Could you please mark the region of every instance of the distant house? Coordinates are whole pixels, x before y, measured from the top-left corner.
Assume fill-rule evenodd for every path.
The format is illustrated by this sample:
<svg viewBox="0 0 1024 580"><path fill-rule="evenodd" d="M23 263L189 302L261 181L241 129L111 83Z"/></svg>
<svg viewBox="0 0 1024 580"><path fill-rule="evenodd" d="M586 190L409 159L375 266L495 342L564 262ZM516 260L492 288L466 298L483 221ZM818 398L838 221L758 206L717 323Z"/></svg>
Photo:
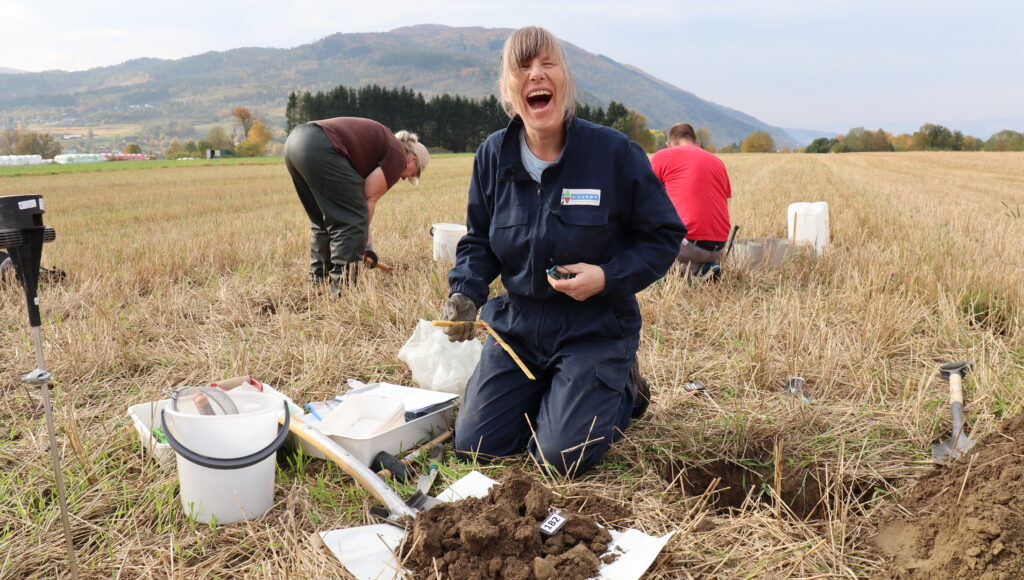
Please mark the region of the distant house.
<svg viewBox="0 0 1024 580"><path fill-rule="evenodd" d="M206 149L205 159L217 159L222 157L223 150L219 149Z"/></svg>

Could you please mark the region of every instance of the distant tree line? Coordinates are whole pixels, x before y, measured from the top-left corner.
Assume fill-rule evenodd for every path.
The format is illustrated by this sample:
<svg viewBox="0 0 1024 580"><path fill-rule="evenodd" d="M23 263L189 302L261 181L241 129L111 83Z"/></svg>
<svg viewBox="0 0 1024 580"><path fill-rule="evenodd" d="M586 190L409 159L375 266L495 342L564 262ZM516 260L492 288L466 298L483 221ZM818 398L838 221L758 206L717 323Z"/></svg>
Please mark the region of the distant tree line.
<svg viewBox="0 0 1024 580"><path fill-rule="evenodd" d="M817 138L803 150L807 153L834 153L857 152L900 151L1024 151L1024 134L1010 130L999 131L984 141L937 124L925 124L916 133L893 136L882 129L871 131L861 127L851 129L846 135L829 138Z"/></svg>
<svg viewBox="0 0 1024 580"><path fill-rule="evenodd" d="M243 139L237 146L235 151L238 156L245 157L260 157L265 154L267 146L273 137L270 131L262 121L246 108L242 107L236 107L231 112L241 127Z"/></svg>
<svg viewBox="0 0 1024 580"><path fill-rule="evenodd" d="M340 85L329 91L313 93L290 93L286 109L287 130L289 134L296 125L315 120L344 116L372 118L396 131L404 129L417 133L421 141L431 147L437 147L455 152L473 151L489 134L505 125L505 121L501 106L495 96L479 99L445 94L426 99L423 95L405 87L390 89L375 84L354 89Z"/></svg>
<svg viewBox="0 0 1024 580"><path fill-rule="evenodd" d="M16 129L4 129L0 134L0 155L39 155L45 159L51 159L62 152L62 144L50 134L21 131Z"/></svg>
<svg viewBox="0 0 1024 580"><path fill-rule="evenodd" d="M211 128L206 138L199 141L188 140L183 143L177 140L173 140L165 152L167 158L181 158L204 157L207 150L219 150L223 154L241 157L260 157L266 154L268 144L273 138L270 129L248 109L243 107L235 107L230 113L239 124L242 139L237 143L224 127L217 125Z"/></svg>
<svg viewBox="0 0 1024 580"><path fill-rule="evenodd" d="M417 133L421 141L429 146L455 152L473 152L488 135L506 126L508 120L498 100L494 95L478 99L446 94L426 98L421 94L405 87L390 89L376 85L363 86L357 89L340 85L326 92L290 92L286 108L287 130L289 134L295 126L311 121L343 116L373 118L395 131L403 129ZM647 129L646 117L612 100L607 109L578 104L577 116L595 123L616 128L635 140L649 152L657 147L656 135Z"/></svg>
<svg viewBox="0 0 1024 580"><path fill-rule="evenodd" d="M750 134L741 141L724 146L717 150L718 153L773 153L778 151L777 147L772 136L767 131L757 131ZM713 147L708 150L715 152ZM710 139L710 134L708 131L708 136Z"/></svg>
<svg viewBox="0 0 1024 580"><path fill-rule="evenodd" d="M225 128L219 125L215 125L210 129L206 138L198 141L190 140L183 142L176 140L172 141L165 152L165 156L170 159L185 158L204 158L207 150L219 150L233 154L236 146L234 140Z"/></svg>

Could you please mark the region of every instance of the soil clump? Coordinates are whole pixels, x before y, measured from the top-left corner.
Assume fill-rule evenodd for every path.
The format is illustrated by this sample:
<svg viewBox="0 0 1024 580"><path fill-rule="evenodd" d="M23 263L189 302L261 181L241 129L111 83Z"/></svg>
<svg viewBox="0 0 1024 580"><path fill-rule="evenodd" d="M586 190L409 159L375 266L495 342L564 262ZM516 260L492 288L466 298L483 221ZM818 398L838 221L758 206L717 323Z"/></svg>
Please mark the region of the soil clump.
<svg viewBox="0 0 1024 580"><path fill-rule="evenodd" d="M1006 421L999 431L982 439L970 454L942 467L937 467L918 482L908 495L898 503L902 509L885 515L879 523L877 535L871 539L878 552L890 559L881 577L903 580L942 578L976 578L990 580L1019 578L1024 565L1024 468L1019 459L1024 451L1024 415L1018 415Z"/></svg>
<svg viewBox="0 0 1024 580"><path fill-rule="evenodd" d="M562 515L568 519L560 530L549 536L541 532L540 525L549 515L555 499L553 492L524 473L513 472L484 498L470 498L440 505L417 514L411 532L399 550L399 558L416 579L441 577L457 580L583 580L596 576L611 539L610 534L590 517L563 508Z"/></svg>

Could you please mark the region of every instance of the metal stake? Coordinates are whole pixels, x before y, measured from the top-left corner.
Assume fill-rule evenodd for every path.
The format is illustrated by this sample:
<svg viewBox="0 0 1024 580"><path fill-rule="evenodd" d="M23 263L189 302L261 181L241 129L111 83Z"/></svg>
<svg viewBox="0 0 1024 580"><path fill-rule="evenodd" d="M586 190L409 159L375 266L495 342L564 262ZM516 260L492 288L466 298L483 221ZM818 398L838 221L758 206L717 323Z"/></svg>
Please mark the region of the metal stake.
<svg viewBox="0 0 1024 580"><path fill-rule="evenodd" d="M22 378L22 382L41 385L45 419L48 432L53 468L55 476L68 557L72 578L78 580L78 573L77 562L72 541L66 498L66 492L57 445L49 392L50 372L46 370L43 355L40 326L31 326L37 362L37 368Z"/></svg>

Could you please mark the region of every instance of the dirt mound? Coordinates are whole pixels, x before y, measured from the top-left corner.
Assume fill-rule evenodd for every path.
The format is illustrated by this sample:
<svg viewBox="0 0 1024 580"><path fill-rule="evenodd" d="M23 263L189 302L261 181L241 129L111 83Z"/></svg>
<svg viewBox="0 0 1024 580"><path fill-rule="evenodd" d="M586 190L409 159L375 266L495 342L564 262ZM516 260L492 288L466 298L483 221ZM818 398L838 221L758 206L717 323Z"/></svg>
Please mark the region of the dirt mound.
<svg viewBox="0 0 1024 580"><path fill-rule="evenodd" d="M1024 466L1020 461L1024 448L1024 414L1006 421L999 432L982 439L971 454L945 467L937 468L921 480L899 504L906 512L885 517L879 525L878 534L872 539L879 552L892 559L888 564L887 577L899 579L938 578L979 578L992 580L1018 578L1024 566Z"/></svg>
<svg viewBox="0 0 1024 580"><path fill-rule="evenodd" d="M589 517L564 511L567 521L559 531L549 536L541 533L540 525L549 515L555 497L550 490L523 473L512 473L502 485L495 486L485 498L471 498L438 506L417 515L412 531L400 549L400 559L416 578L425 578L527 580L582 580L595 576L611 539L610 534Z"/></svg>

